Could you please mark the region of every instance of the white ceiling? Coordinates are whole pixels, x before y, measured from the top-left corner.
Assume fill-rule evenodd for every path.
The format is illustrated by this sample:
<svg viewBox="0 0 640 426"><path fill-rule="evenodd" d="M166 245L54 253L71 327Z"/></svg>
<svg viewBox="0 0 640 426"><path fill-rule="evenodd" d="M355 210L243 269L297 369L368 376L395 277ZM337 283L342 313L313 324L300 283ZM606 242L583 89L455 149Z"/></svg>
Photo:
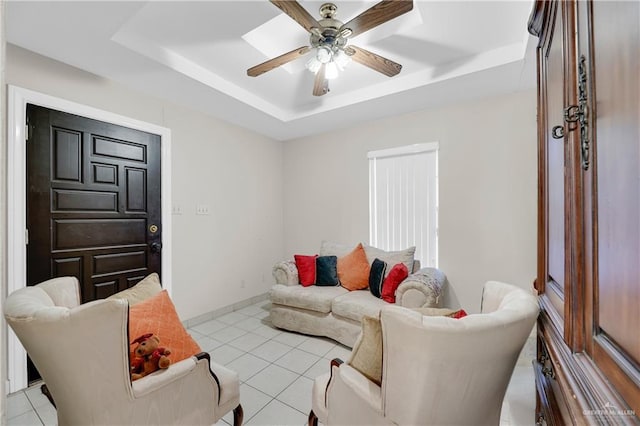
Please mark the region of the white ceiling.
<svg viewBox="0 0 640 426"><path fill-rule="evenodd" d="M11 43L121 83L129 87L188 106L279 140L301 137L384 117L459 101L535 88L534 44L526 29L533 0L497 1L437 1L415 0L412 11L350 40L353 44L379 54L403 65L402 73L390 78L354 62L330 82L331 92L323 97L312 96L313 74L304 68L304 58L255 78L246 76L247 69L278 55L308 44L308 32L266 0L254 1L104 1L7 1L7 39ZM375 4L377 0L336 0L339 19L345 22ZM300 0L301 4L316 18L322 1Z"/></svg>

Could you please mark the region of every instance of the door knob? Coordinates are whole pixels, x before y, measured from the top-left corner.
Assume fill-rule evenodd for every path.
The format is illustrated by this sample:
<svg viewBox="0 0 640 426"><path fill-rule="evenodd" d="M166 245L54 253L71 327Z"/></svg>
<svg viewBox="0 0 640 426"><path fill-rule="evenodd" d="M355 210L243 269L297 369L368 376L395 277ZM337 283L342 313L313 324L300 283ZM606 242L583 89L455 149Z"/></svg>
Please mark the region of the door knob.
<svg viewBox="0 0 640 426"><path fill-rule="evenodd" d="M150 249L151 253L158 253L160 252L162 248L162 244L158 242L154 242L150 244Z"/></svg>

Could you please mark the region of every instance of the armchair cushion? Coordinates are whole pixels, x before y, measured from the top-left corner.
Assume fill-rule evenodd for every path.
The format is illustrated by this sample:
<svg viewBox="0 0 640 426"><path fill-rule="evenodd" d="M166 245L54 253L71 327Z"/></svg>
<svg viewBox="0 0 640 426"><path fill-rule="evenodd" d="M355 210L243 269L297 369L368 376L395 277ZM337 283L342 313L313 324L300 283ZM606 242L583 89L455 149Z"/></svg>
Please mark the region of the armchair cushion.
<svg viewBox="0 0 640 426"><path fill-rule="evenodd" d="M165 289L156 295L129 308L129 338L132 340L143 334L152 333L160 338L161 345L171 350L170 358L173 364L201 352L200 347L185 329L180 321L174 306Z"/></svg>
<svg viewBox="0 0 640 426"><path fill-rule="evenodd" d="M126 299L129 303L130 306L134 305L158 294L162 289L158 274L154 272L140 281L132 287L107 297L107 300L116 299Z"/></svg>
<svg viewBox="0 0 640 426"><path fill-rule="evenodd" d="M382 377L382 333L381 324L379 318L368 316L363 316L362 321L362 331L352 350L348 363L352 367L358 371L370 380L380 386Z"/></svg>

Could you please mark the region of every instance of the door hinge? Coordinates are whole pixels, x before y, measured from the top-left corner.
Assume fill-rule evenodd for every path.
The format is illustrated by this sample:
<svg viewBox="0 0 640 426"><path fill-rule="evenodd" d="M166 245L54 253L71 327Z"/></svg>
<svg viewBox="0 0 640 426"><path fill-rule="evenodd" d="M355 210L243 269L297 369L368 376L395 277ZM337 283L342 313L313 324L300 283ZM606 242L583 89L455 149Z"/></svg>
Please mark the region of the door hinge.
<svg viewBox="0 0 640 426"><path fill-rule="evenodd" d="M29 230L27 229L25 229L25 245L28 245L29 243Z"/></svg>
<svg viewBox="0 0 640 426"><path fill-rule="evenodd" d="M31 139L31 126L29 126L29 122L26 122L28 123L24 125L24 138L25 142L29 142L29 139Z"/></svg>

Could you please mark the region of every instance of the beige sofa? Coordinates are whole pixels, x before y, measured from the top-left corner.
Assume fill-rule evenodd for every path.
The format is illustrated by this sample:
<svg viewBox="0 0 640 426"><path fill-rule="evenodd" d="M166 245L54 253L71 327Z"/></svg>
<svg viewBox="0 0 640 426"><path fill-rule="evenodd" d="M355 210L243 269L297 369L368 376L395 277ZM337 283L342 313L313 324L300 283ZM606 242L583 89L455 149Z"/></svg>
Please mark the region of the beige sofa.
<svg viewBox="0 0 640 426"><path fill-rule="evenodd" d="M350 347L354 344L361 330L360 322L363 315L377 317L381 309L391 304L372 295L369 289L350 291L340 286L331 287L319 286L302 287L298 282L298 272L294 260L277 262L273 269L273 274L276 284L270 289L270 300L272 304L270 312L270 320L275 327L307 334L328 337ZM376 258L391 262L402 262L412 264L411 273L398 287L396 293L396 306L411 307L439 307L446 276L439 270L434 268L420 268L420 261L413 260L414 248L398 252L387 252L365 245L365 251L370 264ZM324 241L319 252L320 256L334 255L340 257L349 253L354 247Z"/></svg>

